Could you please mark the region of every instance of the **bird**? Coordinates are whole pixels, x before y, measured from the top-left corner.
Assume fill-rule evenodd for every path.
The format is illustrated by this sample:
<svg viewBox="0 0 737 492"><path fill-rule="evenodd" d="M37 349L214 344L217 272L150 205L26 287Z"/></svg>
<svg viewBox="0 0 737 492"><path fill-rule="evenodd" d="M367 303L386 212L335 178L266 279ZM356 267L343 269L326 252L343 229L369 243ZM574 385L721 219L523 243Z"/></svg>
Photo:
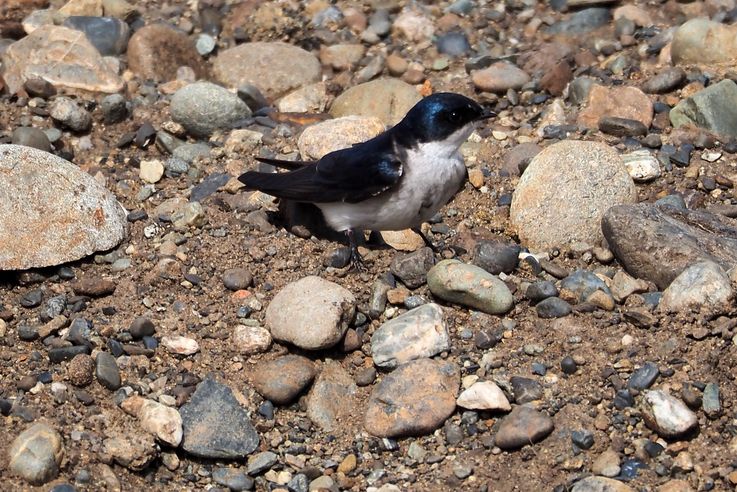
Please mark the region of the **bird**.
<svg viewBox="0 0 737 492"><path fill-rule="evenodd" d="M413 230L420 233L427 245L433 245L420 229L421 224L435 215L462 188L467 177L467 170L460 149L479 123L495 114L472 99L458 93L438 92L423 98L413 106L397 124L371 139L327 154L315 161L290 161L260 157L254 159L288 171L273 173L250 171L238 176L246 190L256 190L283 199L315 204L321 211L329 227L345 234L349 243L351 264L362 271L365 267L357 247L356 234L364 231Z"/></svg>

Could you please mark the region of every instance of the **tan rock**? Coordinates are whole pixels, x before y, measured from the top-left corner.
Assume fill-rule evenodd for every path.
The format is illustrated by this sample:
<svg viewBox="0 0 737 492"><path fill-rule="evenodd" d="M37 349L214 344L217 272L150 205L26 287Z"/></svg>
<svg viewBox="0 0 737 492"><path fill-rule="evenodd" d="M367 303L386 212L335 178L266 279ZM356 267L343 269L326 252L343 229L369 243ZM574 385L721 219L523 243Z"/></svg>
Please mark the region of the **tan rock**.
<svg viewBox="0 0 737 492"><path fill-rule="evenodd" d="M177 447L181 442L183 436L182 419L178 411L174 408L166 406L158 402L135 395L128 398L122 402L121 407L125 412L138 418L142 428L149 432L162 441L173 447Z"/></svg>
<svg viewBox="0 0 737 492"><path fill-rule="evenodd" d="M425 242L420 235L410 229L399 231L382 231L381 234L385 243L396 250L401 251L410 252L415 251L425 246Z"/></svg>
<svg viewBox="0 0 737 492"><path fill-rule="evenodd" d="M579 114L578 123L589 128L598 128L598 122L601 117L608 116L631 119L641 122L649 129L653 118L653 104L649 97L636 87L606 87L599 85L593 85L584 108Z"/></svg>
<svg viewBox="0 0 737 492"><path fill-rule="evenodd" d="M375 117L355 116L346 116L315 124L305 128L298 140L298 147L303 160L318 159L330 152L350 147L354 144L364 142L383 132L385 128L381 120Z"/></svg>
<svg viewBox="0 0 737 492"><path fill-rule="evenodd" d="M159 82L164 82L176 79L178 69L183 66L188 66L194 70L198 78L206 77L207 71L204 63L195 48L193 43L185 33L165 24L150 24L136 31L129 41L127 53L129 68L142 79L149 79Z"/></svg>

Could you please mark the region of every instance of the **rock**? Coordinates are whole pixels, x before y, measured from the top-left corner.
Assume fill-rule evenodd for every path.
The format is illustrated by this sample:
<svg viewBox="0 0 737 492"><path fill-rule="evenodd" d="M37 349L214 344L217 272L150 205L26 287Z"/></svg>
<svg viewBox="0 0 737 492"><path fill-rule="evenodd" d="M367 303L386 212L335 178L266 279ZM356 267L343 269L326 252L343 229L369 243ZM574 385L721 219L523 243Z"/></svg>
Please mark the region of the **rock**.
<svg viewBox="0 0 737 492"><path fill-rule="evenodd" d="M59 9L59 13L63 16L103 16L103 7L102 0L69 0Z"/></svg>
<svg viewBox="0 0 737 492"><path fill-rule="evenodd" d="M207 137L217 129L230 129L238 121L250 116L251 112L247 105L236 95L224 88L208 82L198 82L186 86L176 92L171 101L171 116L174 121L181 124L191 135L198 137Z"/></svg>
<svg viewBox="0 0 737 492"><path fill-rule="evenodd" d="M79 31L59 26L47 25L38 28L27 36L11 45L2 55L3 69L3 78L10 93L16 93L22 88L25 81L34 78L44 79L58 88L79 89L93 92L116 93L123 89L124 83L115 70L100 54L97 50L83 35L80 39ZM62 64L59 56L64 53Z"/></svg>
<svg viewBox="0 0 737 492"><path fill-rule="evenodd" d="M636 183L642 183L651 181L657 178L661 175L659 160L647 150L638 150L621 156L628 173Z"/></svg>
<svg viewBox="0 0 737 492"><path fill-rule="evenodd" d="M255 454L248 458L248 462L247 473L252 476L257 475L269 469L277 463L278 457L274 452L266 451Z"/></svg>
<svg viewBox="0 0 737 492"><path fill-rule="evenodd" d="M648 292L648 286L647 282L634 278L622 271L618 271L613 278L610 287L610 291L614 299L618 302L623 302L626 298L635 293Z"/></svg>
<svg viewBox="0 0 737 492"><path fill-rule="evenodd" d="M411 42L418 42L428 40L433 36L435 29L433 21L424 15L419 9L407 7L396 17L392 26L392 30L394 34Z"/></svg>
<svg viewBox="0 0 737 492"><path fill-rule="evenodd" d="M144 183L154 184L161 180L164 174L165 169L163 163L159 160L143 160L140 164L139 176Z"/></svg>
<svg viewBox="0 0 737 492"><path fill-rule="evenodd" d="M628 381L628 388L641 391L652 386L660 373L657 364L651 362L647 362L633 373Z"/></svg>
<svg viewBox="0 0 737 492"><path fill-rule="evenodd" d="M324 431L332 431L352 417L356 404L355 399L358 389L352 378L338 362L328 360L323 367L307 397L307 415L314 424Z"/></svg>
<svg viewBox="0 0 737 492"><path fill-rule="evenodd" d="M116 432L113 436L106 438L103 442L103 450L107 455L111 456L114 461L120 465L134 471L140 471L146 468L157 456L158 452L153 435L146 433L133 433L119 434Z"/></svg>
<svg viewBox="0 0 737 492"><path fill-rule="evenodd" d="M401 280L408 288L413 289L417 288L425 284L427 280L427 274L436 262L432 251L428 246L411 253L396 255L392 261L390 267L392 274Z"/></svg>
<svg viewBox="0 0 737 492"><path fill-rule="evenodd" d="M737 84L731 80L727 79L703 89L678 103L669 113L670 120L675 129L685 125L693 125L715 133L731 137L737 137L737 110L734 105L737 104Z"/></svg>
<svg viewBox="0 0 737 492"><path fill-rule="evenodd" d="M530 162L542 149L537 144L531 143L523 143L514 147L505 154L503 158L502 169L504 171L510 176L519 176L526 169Z"/></svg>
<svg viewBox="0 0 737 492"><path fill-rule="evenodd" d="M450 340L447 328L443 318L442 308L438 304L430 303L416 308L386 322L375 331L371 339L371 352L374 363L379 367L392 369L401 364L420 358L433 356L439 353L450 349Z"/></svg>
<svg viewBox="0 0 737 492"><path fill-rule="evenodd" d="M276 404L283 405L291 403L312 381L316 374L314 363L305 357L294 355L286 355L272 361L259 363L252 375L252 382L255 388L263 397Z"/></svg>
<svg viewBox="0 0 737 492"><path fill-rule="evenodd" d="M377 117L353 116L346 116L325 121L306 127L298 139L298 146L302 158L306 160L316 160L333 151L348 148L355 144L371 139L384 131L384 124Z"/></svg>
<svg viewBox="0 0 737 492"><path fill-rule="evenodd" d="M323 82L316 83L307 85L289 93L277 101L276 107L279 112L312 113L324 113L328 100L327 85Z"/></svg>
<svg viewBox="0 0 737 492"><path fill-rule="evenodd" d="M558 290L554 283L549 281L536 281L528 286L525 295L532 303L537 303L548 298L558 296Z"/></svg>
<svg viewBox="0 0 737 492"><path fill-rule="evenodd" d="M527 405L521 405L514 408L511 413L502 419L495 437L495 441L497 446L504 450L516 449L529 444L533 444L542 440L552 432L554 427L552 419L548 416Z"/></svg>
<svg viewBox="0 0 737 492"><path fill-rule="evenodd" d="M224 286L231 291L236 291L246 289L253 283L253 276L247 269L238 267L240 268L232 268L225 271L222 278Z"/></svg>
<svg viewBox="0 0 737 492"><path fill-rule="evenodd" d="M587 8L576 12L572 14L566 19L556 22L545 31L550 34L556 34L579 35L593 30L608 23L612 17L609 9L600 7L593 8Z"/></svg>
<svg viewBox="0 0 737 492"><path fill-rule="evenodd" d="M457 405L464 408L478 410L485 410L507 412L511 410L511 406L508 400L500 388L494 383L490 381L484 381L475 383L461 393L457 400Z"/></svg>
<svg viewBox="0 0 737 492"><path fill-rule="evenodd" d="M213 61L213 74L218 81L229 87L238 87L248 84L253 84L266 96L270 98L276 98L288 92L319 80L321 72L320 62L314 55L296 46L280 42L249 42L221 51Z"/></svg>
<svg viewBox="0 0 737 492"><path fill-rule="evenodd" d="M266 352L271 345L272 341L271 333L264 328L256 326L250 326L238 325L233 331L231 338L234 347L240 354L247 355L251 355Z"/></svg>
<svg viewBox="0 0 737 492"><path fill-rule="evenodd" d="M654 94L661 94L670 92L681 86L686 79L686 73L681 67L666 67L654 76L645 81L642 85L642 90L647 93Z"/></svg>
<svg viewBox="0 0 737 492"><path fill-rule="evenodd" d="M601 218L607 209L615 205L634 202L638 193L619 156L615 151L602 143L578 141L562 141L546 148L533 158L514 191L510 211L510 219L524 245L538 251L567 245L576 242L599 244L603 238L601 231Z"/></svg>
<svg viewBox="0 0 737 492"><path fill-rule="evenodd" d="M53 102L49 110L50 115L56 122L69 129L75 132L86 132L90 130L92 123L92 119L90 113L86 110L78 105L74 100L66 97L57 97Z"/></svg>
<svg viewBox="0 0 737 492"><path fill-rule="evenodd" d="M724 271L717 263L710 261L704 261L690 266L680 273L664 291L662 299L659 305L660 309L666 312L681 312L691 309L695 310L704 309L713 313L727 312L733 295L729 278Z"/></svg>
<svg viewBox="0 0 737 492"><path fill-rule="evenodd" d="M98 251L108 250L120 243L127 233L126 212L111 193L98 184L94 178L70 163L60 158L33 148L14 145L0 145L0 244L6 245L0 252L0 270L19 270L56 265L76 260Z"/></svg>
<svg viewBox="0 0 737 492"><path fill-rule="evenodd" d="M459 386L459 372L453 363L440 362L429 359L419 359L402 365L386 376L373 389L365 412L364 426L368 432L379 437L395 437L428 434L440 427L455 409L455 401ZM421 379L416 376L422 374Z"/></svg>
<svg viewBox="0 0 737 492"><path fill-rule="evenodd" d="M254 486L255 481L244 472L238 469L219 467L212 470L212 477L214 481L220 485L222 485L232 491L243 491L252 490Z"/></svg>
<svg viewBox="0 0 737 492"><path fill-rule="evenodd" d="M128 116L128 103L124 96L117 94L112 94L103 98L100 105L103 115L103 119L106 124L114 124L125 120Z"/></svg>
<svg viewBox="0 0 737 492"><path fill-rule="evenodd" d="M32 147L45 152L50 152L51 148L51 144L46 134L41 130L31 127L18 127L13 131L11 141L12 144Z"/></svg>
<svg viewBox="0 0 737 492"><path fill-rule="evenodd" d="M614 255L630 274L636 277L654 282L660 289L664 289L689 266L704 261L713 261L727 271L737 264L737 257L734 253L737 249L737 226L731 219L700 210L692 210L642 203L642 204L616 206L608 210L602 220L602 231Z"/></svg>
<svg viewBox="0 0 737 492"><path fill-rule="evenodd" d="M534 401L539 400L543 397L543 389L541 384L537 381L533 379L519 376L511 376L510 381L514 397L514 401L518 404L522 404Z"/></svg>
<svg viewBox="0 0 737 492"><path fill-rule="evenodd" d="M570 492L635 492L635 490L624 483L620 481L610 478L591 476L592 477L587 477L575 483Z"/></svg>
<svg viewBox="0 0 737 492"><path fill-rule="evenodd" d="M321 46L320 51L320 60L323 65L331 66L334 70L347 70L355 67L365 54L365 47L360 44L336 44L328 46Z"/></svg>
<svg viewBox="0 0 737 492"><path fill-rule="evenodd" d="M128 44L130 30L127 23L119 19L111 17L81 16L71 16L64 19L63 26L83 32L88 40L98 51L102 56L118 56L125 52Z"/></svg>
<svg viewBox="0 0 737 492"><path fill-rule="evenodd" d="M476 88L482 91L498 93L504 93L510 89L519 89L531 80L529 75L521 69L507 62L497 62L484 69L473 72L471 77L473 83Z"/></svg>
<svg viewBox="0 0 737 492"><path fill-rule="evenodd" d="M644 420L647 426L663 438L670 439L679 437L687 433L698 426L697 416L679 399L674 397L663 391L659 390L653 390L645 392L641 405Z"/></svg>
<svg viewBox="0 0 737 492"><path fill-rule="evenodd" d="M653 105L649 97L637 88L629 86L607 87L599 85L593 85L589 93L584 109L578 114L577 124L590 128L597 128L599 120L605 116L621 118L638 121L649 129L653 118Z"/></svg>
<svg viewBox="0 0 737 492"><path fill-rule="evenodd" d="M137 30L128 43L127 52L128 63L130 70L144 80L152 80L156 82L164 82L176 79L178 68L185 66L190 67L198 78L206 77L207 71L201 57L197 54L193 43L186 34L164 23L153 23L145 26Z"/></svg>
<svg viewBox="0 0 737 492"><path fill-rule="evenodd" d="M259 437L251 423L246 410L240 404L229 387L216 380L209 374L197 387L189 402L180 408L183 426L183 437L182 448L193 455L206 458L241 459L253 452L258 447Z"/></svg>
<svg viewBox="0 0 737 492"><path fill-rule="evenodd" d="M605 477L616 477L620 472L620 457L618 453L612 449L608 449L598 456L592 464L592 472L597 475L601 475Z"/></svg>
<svg viewBox="0 0 737 492"><path fill-rule="evenodd" d="M98 277L88 276L83 277L72 285L75 294L93 297L102 297L107 296L115 292L116 284L111 280Z"/></svg>
<svg viewBox="0 0 737 492"><path fill-rule="evenodd" d="M35 485L41 485L53 479L58 475L64 452L62 438L56 430L44 423L36 423L21 433L13 440L8 452L8 468L14 474L19 476L29 483Z"/></svg>
<svg viewBox="0 0 737 492"><path fill-rule="evenodd" d="M397 79L389 78L382 78L354 86L344 92L337 97L330 108L330 114L335 118L354 115L379 118L385 126L392 126L400 121L405 115L421 98L419 94L414 87Z"/></svg>
<svg viewBox="0 0 737 492"><path fill-rule="evenodd" d="M719 386L715 383L708 383L704 389L703 396L703 404L702 408L707 417L714 419L720 416L722 412L722 407L721 403Z"/></svg>
<svg viewBox="0 0 737 492"><path fill-rule="evenodd" d="M128 398L122 402L121 407L125 412L136 417L143 429L157 437L161 441L173 447L178 447L182 440L183 434L182 419L178 411L174 408L166 406L158 402L135 395Z"/></svg>
<svg viewBox="0 0 737 492"><path fill-rule="evenodd" d="M435 41L439 53L447 55L451 57L460 57L468 54L472 50L465 32L454 30L437 37Z"/></svg>
<svg viewBox="0 0 737 492"><path fill-rule="evenodd" d="M332 347L341 340L354 316L356 300L352 293L339 285L314 276L309 276L288 285L274 297L266 311L265 324L275 339L291 343L301 348L309 350L318 350Z"/></svg>
<svg viewBox="0 0 737 492"><path fill-rule="evenodd" d="M117 390L121 385L121 380L120 371L115 358L109 352L98 352L96 359L95 375L100 384L112 391Z"/></svg>
<svg viewBox="0 0 737 492"><path fill-rule="evenodd" d="M425 246L425 243L422 237L418 234L410 229L408 229L401 231L381 231L382 238L387 245L398 251L409 252L414 252Z"/></svg>
<svg viewBox="0 0 737 492"><path fill-rule="evenodd" d="M654 24L648 12L643 8L633 4L627 4L616 8L613 12L613 18L615 21L621 18L631 20L636 26L643 27L648 27Z"/></svg>
<svg viewBox="0 0 737 492"><path fill-rule="evenodd" d="M177 335L167 336L161 338L161 345L174 354L181 355L192 355L199 351L199 345L195 339Z"/></svg>
<svg viewBox="0 0 737 492"><path fill-rule="evenodd" d="M129 326L128 330L132 338L137 340L142 338L146 336L154 336L156 328L154 324L151 320L146 317L141 316L134 319Z"/></svg>
<svg viewBox="0 0 737 492"><path fill-rule="evenodd" d="M72 359L67 366L67 373L72 384L81 387L89 385L93 379L93 372L95 368L94 362L91 356L87 354L77 354Z"/></svg>
<svg viewBox="0 0 737 492"><path fill-rule="evenodd" d="M603 281L595 274L586 270L577 270L562 280L559 286L560 297L568 302L579 303L587 301L596 291L601 291L611 297L611 293L605 282Z"/></svg>
<svg viewBox="0 0 737 492"><path fill-rule="evenodd" d="M689 20L680 26L674 33L670 52L673 65L702 64L731 64L737 61L737 43L735 39L735 30L734 26L724 24L704 18L697 18Z"/></svg>
<svg viewBox="0 0 737 492"><path fill-rule="evenodd" d="M494 275L502 273L510 273L516 268L518 261L518 257L521 250L519 246L515 243L509 243L498 241L479 241L474 249L473 264Z"/></svg>
<svg viewBox="0 0 737 492"><path fill-rule="evenodd" d="M454 302L477 309L490 314L500 314L508 312L513 306L514 300L509 288L501 280L478 267L462 263L457 260L443 260L430 270L427 277L428 285L433 295L447 301Z"/></svg>
<svg viewBox="0 0 737 492"><path fill-rule="evenodd" d="M643 136L647 134L648 128L639 121L631 119L610 116L604 115L598 122L598 127L601 132L620 137L633 136Z"/></svg>

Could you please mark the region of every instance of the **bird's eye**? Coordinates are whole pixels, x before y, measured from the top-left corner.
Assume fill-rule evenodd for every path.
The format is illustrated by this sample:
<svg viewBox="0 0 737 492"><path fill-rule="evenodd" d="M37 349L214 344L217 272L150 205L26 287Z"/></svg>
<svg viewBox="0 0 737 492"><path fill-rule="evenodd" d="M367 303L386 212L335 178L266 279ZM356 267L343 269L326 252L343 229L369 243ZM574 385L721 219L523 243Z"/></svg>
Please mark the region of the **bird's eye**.
<svg viewBox="0 0 737 492"><path fill-rule="evenodd" d="M452 111L448 113L448 120L452 123L458 123L462 120L462 116L459 112L455 111Z"/></svg>

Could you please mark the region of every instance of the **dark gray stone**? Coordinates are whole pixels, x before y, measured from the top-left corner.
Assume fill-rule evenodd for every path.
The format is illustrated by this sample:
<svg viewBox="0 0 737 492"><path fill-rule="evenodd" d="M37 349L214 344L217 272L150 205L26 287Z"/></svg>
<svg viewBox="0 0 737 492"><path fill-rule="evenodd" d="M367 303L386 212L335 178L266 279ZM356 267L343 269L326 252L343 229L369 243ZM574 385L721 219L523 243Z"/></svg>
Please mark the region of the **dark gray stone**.
<svg viewBox="0 0 737 492"><path fill-rule="evenodd" d="M686 79L686 73L681 67L668 67L663 70L643 83L641 88L644 92L654 94L660 94L669 92L679 87Z"/></svg>
<svg viewBox="0 0 737 492"><path fill-rule="evenodd" d="M558 290L553 282L547 281L537 281L529 285L525 293L526 297L533 303L537 303L550 297L554 297L558 295Z"/></svg>
<svg viewBox="0 0 737 492"><path fill-rule="evenodd" d="M95 48L104 56L116 56L125 52L128 42L130 30L127 24L119 19L111 17L81 16L70 16L65 19L63 25L72 29L84 32L86 37Z"/></svg>
<svg viewBox="0 0 737 492"><path fill-rule="evenodd" d="M574 431L571 433L571 437L573 444L579 448L584 450L589 449L593 446L594 442L594 436L593 432L586 430L581 430L579 431Z"/></svg>
<svg viewBox="0 0 737 492"><path fill-rule="evenodd" d="M605 282L593 273L586 270L577 270L561 281L560 286L560 292L566 291L572 294L577 300L577 302L584 302L592 294L597 290L600 290L611 297L611 293Z"/></svg>
<svg viewBox="0 0 737 492"><path fill-rule="evenodd" d="M249 271L244 268L233 268L225 271L223 275L223 285L230 290L235 291L245 289L249 287L253 281L253 277Z"/></svg>
<svg viewBox="0 0 737 492"><path fill-rule="evenodd" d="M70 360L79 354L89 354L91 349L87 346L83 345L81 346L77 346L54 348L50 349L48 353L49 359L52 363L58 363L64 361Z"/></svg>
<svg viewBox="0 0 737 492"><path fill-rule="evenodd" d="M218 484L227 487L232 491L237 492L249 490L253 489L255 483L254 479L250 477L245 473L237 469L219 467L214 469L212 473L212 479Z"/></svg>
<svg viewBox="0 0 737 492"><path fill-rule="evenodd" d="M424 247L414 252L397 255L391 263L391 272L404 283L410 289L418 288L427 282L427 272L432 268L435 263L435 259L432 250L428 247Z"/></svg>
<svg viewBox="0 0 737 492"><path fill-rule="evenodd" d="M598 127L600 131L612 135L621 137L630 136L643 136L647 134L648 128L642 123L636 120L611 116L603 116L598 122Z"/></svg>
<svg viewBox="0 0 737 492"><path fill-rule="evenodd" d="M277 463L278 457L275 453L268 451L264 451L252 456L248 461L247 473L252 476L257 475L268 470Z"/></svg>
<svg viewBox="0 0 737 492"><path fill-rule="evenodd" d="M716 418L721 415L722 411L719 387L717 383L707 383L704 389L702 400L702 408L707 417L712 418Z"/></svg>
<svg viewBox="0 0 737 492"><path fill-rule="evenodd" d="M543 395L543 390L542 386L538 381L528 378L517 376L510 377L510 382L512 386L512 390L514 395L515 403L522 404L541 399Z"/></svg>
<svg viewBox="0 0 737 492"><path fill-rule="evenodd" d="M121 380L120 371L115 358L113 355L107 352L99 352L96 357L96 367L95 371L96 377L100 384L112 391L117 390L121 385Z"/></svg>
<svg viewBox="0 0 737 492"><path fill-rule="evenodd" d="M511 273L517 266L520 249L519 245L512 243L508 243L497 241L481 241L476 244L474 252L473 264L485 270L490 273L497 275L502 272L507 273Z"/></svg>
<svg viewBox="0 0 737 492"><path fill-rule="evenodd" d="M103 115L103 119L106 124L114 124L125 120L128 115L128 110L126 98L120 94L112 94L103 98L101 104L101 108Z"/></svg>
<svg viewBox="0 0 737 492"><path fill-rule="evenodd" d="M557 297L550 297L539 302L536 306L536 310L538 317L547 319L552 318L564 317L571 313L572 309L571 305L567 302Z"/></svg>
<svg viewBox="0 0 737 492"><path fill-rule="evenodd" d="M146 336L150 336L154 335L155 331L155 326L153 322L149 319L145 317L136 317L131 324L128 331L131 335L133 339L140 339Z"/></svg>
<svg viewBox="0 0 737 492"><path fill-rule="evenodd" d="M46 152L51 152L51 144L45 132L39 129L31 127L18 127L13 132L11 138L11 143L13 144L33 147Z"/></svg>
<svg viewBox="0 0 737 492"><path fill-rule="evenodd" d="M209 196L213 194L230 180L230 175L226 173L215 173L208 176L200 183L193 188L190 195L190 202L200 202Z"/></svg>
<svg viewBox="0 0 737 492"><path fill-rule="evenodd" d="M656 380L660 373L657 365L652 362L647 362L634 372L631 376L628 382L628 388L640 391L649 388Z"/></svg>
<svg viewBox="0 0 737 492"><path fill-rule="evenodd" d="M567 19L555 23L548 28L547 32L551 34L580 34L588 32L609 23L611 16L610 10L606 8L595 7L582 10L569 15Z"/></svg>

